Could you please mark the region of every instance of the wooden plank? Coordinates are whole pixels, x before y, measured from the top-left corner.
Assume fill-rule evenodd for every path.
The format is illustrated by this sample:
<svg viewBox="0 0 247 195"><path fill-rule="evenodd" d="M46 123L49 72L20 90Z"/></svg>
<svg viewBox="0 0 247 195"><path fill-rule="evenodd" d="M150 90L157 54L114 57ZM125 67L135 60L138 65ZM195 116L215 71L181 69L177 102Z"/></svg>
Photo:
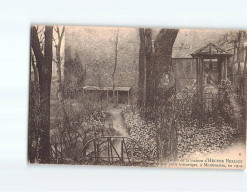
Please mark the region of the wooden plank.
<svg viewBox="0 0 247 195"><path fill-rule="evenodd" d="M110 141L111 145L113 149L117 155L119 159L120 161L121 159L121 158L118 153L113 144L111 140Z"/></svg>
<svg viewBox="0 0 247 195"><path fill-rule="evenodd" d="M109 98L108 89L107 92L107 103L109 103Z"/></svg>
<svg viewBox="0 0 247 195"><path fill-rule="evenodd" d="M123 140L121 142L121 160L123 163L124 159L124 152L123 143L124 137Z"/></svg>
<svg viewBox="0 0 247 195"><path fill-rule="evenodd" d="M130 91L128 91L128 105L130 105Z"/></svg>
<svg viewBox="0 0 247 195"><path fill-rule="evenodd" d="M95 139L94 140L94 147L95 159L97 159L97 151Z"/></svg>
<svg viewBox="0 0 247 195"><path fill-rule="evenodd" d="M125 148L126 153L129 163L130 161L130 159L128 153L126 144L124 138L123 141Z"/></svg>
<svg viewBox="0 0 247 195"><path fill-rule="evenodd" d="M99 139L97 139L97 161L98 159L100 154L99 150L100 152L99 147Z"/></svg>
<svg viewBox="0 0 247 195"><path fill-rule="evenodd" d="M109 138L110 152L112 162L113 160L113 156L112 149L111 138Z"/></svg>
<svg viewBox="0 0 247 195"><path fill-rule="evenodd" d="M110 145L109 138L107 138L107 147L108 145L107 149L108 151L107 152L108 156L108 160L110 163Z"/></svg>
<svg viewBox="0 0 247 195"><path fill-rule="evenodd" d="M117 92L117 104L118 106L118 101L119 97L118 90Z"/></svg>

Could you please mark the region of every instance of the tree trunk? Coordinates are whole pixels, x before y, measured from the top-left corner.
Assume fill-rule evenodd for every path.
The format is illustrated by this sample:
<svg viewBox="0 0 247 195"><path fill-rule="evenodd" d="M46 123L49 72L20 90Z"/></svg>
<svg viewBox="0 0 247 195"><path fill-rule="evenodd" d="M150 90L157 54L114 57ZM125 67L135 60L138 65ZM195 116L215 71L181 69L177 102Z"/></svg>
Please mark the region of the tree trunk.
<svg viewBox="0 0 247 195"><path fill-rule="evenodd" d="M115 88L115 74L117 65L118 55L118 40L119 42L118 38L119 34L119 29L118 29L115 42L115 56L114 63L114 67L112 75L112 80L113 94L114 108L118 107L117 106L117 102L118 103L116 99Z"/></svg>
<svg viewBox="0 0 247 195"><path fill-rule="evenodd" d="M40 97L41 117L41 128L40 145L40 149L39 156L40 154L41 163L49 163L50 161L50 90L51 86L52 64L52 45L53 31L53 27L51 26L46 26L45 29L45 38L44 59L44 63L41 69L43 70L39 72L40 84L40 91L41 99Z"/></svg>
<svg viewBox="0 0 247 195"><path fill-rule="evenodd" d="M153 61L152 40L152 32L150 28L140 28L139 30L140 40L139 61L139 68L138 89L138 106L142 108L151 108L153 105L154 100L154 96L153 92L154 86L153 87L154 81L153 83L154 78L153 71L154 73Z"/></svg>
<svg viewBox="0 0 247 195"><path fill-rule="evenodd" d="M31 58L31 65L33 69L34 79L30 78L30 91L29 110L29 118L28 143L28 156L30 163L34 163L37 158L38 158L37 154L39 130L39 116L38 118L39 112L39 108L40 108L39 104L40 100L39 93L39 85L38 72L34 59L33 53L30 52Z"/></svg>
<svg viewBox="0 0 247 195"><path fill-rule="evenodd" d="M236 48L237 46L235 41L234 44L234 51L232 61L231 70L232 68L231 72L232 84L234 81L234 76L235 62Z"/></svg>
<svg viewBox="0 0 247 195"><path fill-rule="evenodd" d="M247 65L247 48L245 48L245 52L244 65L244 69L243 73L245 74L246 73Z"/></svg>
<svg viewBox="0 0 247 195"><path fill-rule="evenodd" d="M240 50L241 38L241 34L240 30L238 34L237 49L237 58L238 68L238 72L239 74L241 70L239 69L241 68L240 63Z"/></svg>
<svg viewBox="0 0 247 195"><path fill-rule="evenodd" d="M54 47L56 47L56 56L57 72L57 76L58 90L57 94L60 105L63 115L64 124L64 128L68 131L68 134L70 134L71 127L70 126L70 120L67 113L65 106L64 95L64 89L62 81L61 66L61 57L60 53L61 47L62 42L65 30L65 27L63 26L61 34L58 26L55 30L57 32L58 40L58 44ZM61 146L62 148L62 145Z"/></svg>
<svg viewBox="0 0 247 195"><path fill-rule="evenodd" d="M146 53L145 35L145 31L144 28L139 28L140 43L139 56L139 69L138 86L138 106L141 107L139 108L144 107L145 97L145 84L144 86L145 81L145 77L146 57L145 59Z"/></svg>
<svg viewBox="0 0 247 195"><path fill-rule="evenodd" d="M171 123L172 123L174 118L176 117L174 111L167 113L163 113L163 107L166 108L165 104L169 106L169 99L175 95L175 81L175 74L174 69L172 65L172 51L174 43L178 33L178 29L162 29L159 33L154 43L155 50L154 54L155 88L155 108L156 118L160 118L162 120L163 117L161 117L164 114L172 120ZM164 158L168 157L169 146L168 144L169 142L171 146L171 141L178 138L171 139L170 135L173 130L174 132L174 127L171 128L163 128L157 129L158 139L158 157L160 161ZM176 148L176 142L172 143L172 148Z"/></svg>
<svg viewBox="0 0 247 195"><path fill-rule="evenodd" d="M146 53L146 75L145 84L146 88L145 95L146 96L145 100L146 100L145 104L148 109L153 107L154 99L154 93L153 95L154 88L153 83L154 77L153 73L154 69L153 64L153 59L152 42L152 32L150 28L146 28L148 29L145 29L145 33Z"/></svg>
<svg viewBox="0 0 247 195"><path fill-rule="evenodd" d="M174 70L172 64L172 53L173 45L177 36L178 32L178 29L162 29L158 35L154 43L155 50L154 55L154 59L155 79L155 86L156 94L159 89L167 90L175 85L175 77ZM168 84L167 86L165 81L168 79Z"/></svg>
<svg viewBox="0 0 247 195"><path fill-rule="evenodd" d="M58 89L58 93L57 91L58 98L61 104L63 105L64 99L64 91L62 82L61 65L61 57L60 53L61 47L62 42L65 29L64 25L62 31L61 35L60 36L59 27L57 27L58 41L58 43L56 47L56 56L57 72L57 77Z"/></svg>
<svg viewBox="0 0 247 195"><path fill-rule="evenodd" d="M40 121L39 137L40 139L38 155L41 163L50 163L50 89L51 85L52 63L52 46L53 30L53 26L45 26L45 41L44 56L40 47L37 31L34 26L32 29L32 39L31 43L36 59L37 66L39 73L39 79L40 99L40 111L39 115Z"/></svg>

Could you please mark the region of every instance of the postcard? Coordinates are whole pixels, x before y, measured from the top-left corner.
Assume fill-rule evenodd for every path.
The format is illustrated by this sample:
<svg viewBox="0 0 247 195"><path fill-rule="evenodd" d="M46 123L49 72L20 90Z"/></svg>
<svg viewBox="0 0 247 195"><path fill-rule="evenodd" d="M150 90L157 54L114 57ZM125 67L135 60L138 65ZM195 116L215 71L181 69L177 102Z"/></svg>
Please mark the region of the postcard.
<svg viewBox="0 0 247 195"><path fill-rule="evenodd" d="M31 25L29 113L28 138L28 163L44 164L98 165L113 166L132 166L178 168L242 169L246 168L246 92L247 62L247 30L223 30L151 28L103 27L79 26L57 26Z"/></svg>

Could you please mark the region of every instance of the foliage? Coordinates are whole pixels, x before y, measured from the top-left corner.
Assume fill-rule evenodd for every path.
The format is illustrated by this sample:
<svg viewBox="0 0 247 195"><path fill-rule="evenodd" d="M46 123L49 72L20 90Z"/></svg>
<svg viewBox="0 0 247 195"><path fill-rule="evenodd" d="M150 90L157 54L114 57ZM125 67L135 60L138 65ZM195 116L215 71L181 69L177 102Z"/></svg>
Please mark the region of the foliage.
<svg viewBox="0 0 247 195"><path fill-rule="evenodd" d="M78 100L65 100L65 106L66 116L61 116L62 110L61 106L56 102L52 105L51 122L51 143L54 155L53 156L54 163L67 163L67 161L70 163L77 163L84 160L83 159L85 156L85 150L83 153L83 148L86 142L91 139L99 136L103 133L112 133L105 127L105 123L107 119L108 114L105 110L103 106L97 103L86 98Z"/></svg>
<svg viewBox="0 0 247 195"><path fill-rule="evenodd" d="M226 124L221 124L223 125L219 126L212 125L208 127L199 128L195 126L187 127L180 123L180 127L178 133L178 157L182 159L183 158L189 157L192 155L197 152L203 155L214 152L220 152L220 150L230 146L236 141L236 129L233 128Z"/></svg>
<svg viewBox="0 0 247 195"><path fill-rule="evenodd" d="M221 115L225 120L226 121L230 122L230 123L234 121L233 114L233 107L230 100L232 92L231 83L227 78L226 80L222 80L219 86L219 101L220 107L219 105L219 110L221 114Z"/></svg>
<svg viewBox="0 0 247 195"><path fill-rule="evenodd" d="M156 137L157 139L155 124L150 122L146 122L142 120L140 115L135 107L125 106L122 111L122 116L130 137L138 143L138 145L133 142L126 143L129 151L131 146L132 148L133 146L133 155L138 158L143 158L149 160L153 160L157 158L157 146Z"/></svg>

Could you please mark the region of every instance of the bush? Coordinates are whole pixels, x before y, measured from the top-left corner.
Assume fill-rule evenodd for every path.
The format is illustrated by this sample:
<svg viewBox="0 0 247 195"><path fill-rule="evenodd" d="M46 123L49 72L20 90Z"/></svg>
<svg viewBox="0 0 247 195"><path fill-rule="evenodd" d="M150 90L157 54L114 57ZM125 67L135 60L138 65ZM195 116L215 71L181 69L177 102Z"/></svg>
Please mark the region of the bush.
<svg viewBox="0 0 247 195"><path fill-rule="evenodd" d="M105 122L107 118L108 114L104 108L106 106L88 100L87 98L79 100L65 100L64 111L62 107L58 102L54 101L51 105L51 142L53 153L54 163L67 163L65 162L73 163L77 163L82 161L85 156L85 151L82 150L87 141L95 137L100 136L104 131L106 132L110 130L105 127Z"/></svg>
<svg viewBox="0 0 247 195"><path fill-rule="evenodd" d="M153 160L157 158L157 145L156 138L157 140L155 124L151 122L148 122L148 123L141 119L140 115L135 107L125 106L122 111L122 116L127 129L129 134L130 138L134 140L135 141L129 141L127 144L128 150L131 150L131 147L133 147L133 156L137 158L138 159L142 159Z"/></svg>
<svg viewBox="0 0 247 195"><path fill-rule="evenodd" d="M230 100L232 92L231 83L227 78L226 80L222 80L219 86L219 110L221 115L225 120L227 122L230 124L233 123L234 119L233 114L234 109L232 105Z"/></svg>
<svg viewBox="0 0 247 195"><path fill-rule="evenodd" d="M229 126L225 124L222 124L224 125L218 127L213 125L209 126L211 127L197 128L196 126L188 127L184 126L180 126L178 133L178 157L181 158L190 157L188 156L192 155L197 152L205 155L208 153L214 152L218 152L222 149L227 147L237 141L235 138L236 132L236 130Z"/></svg>

